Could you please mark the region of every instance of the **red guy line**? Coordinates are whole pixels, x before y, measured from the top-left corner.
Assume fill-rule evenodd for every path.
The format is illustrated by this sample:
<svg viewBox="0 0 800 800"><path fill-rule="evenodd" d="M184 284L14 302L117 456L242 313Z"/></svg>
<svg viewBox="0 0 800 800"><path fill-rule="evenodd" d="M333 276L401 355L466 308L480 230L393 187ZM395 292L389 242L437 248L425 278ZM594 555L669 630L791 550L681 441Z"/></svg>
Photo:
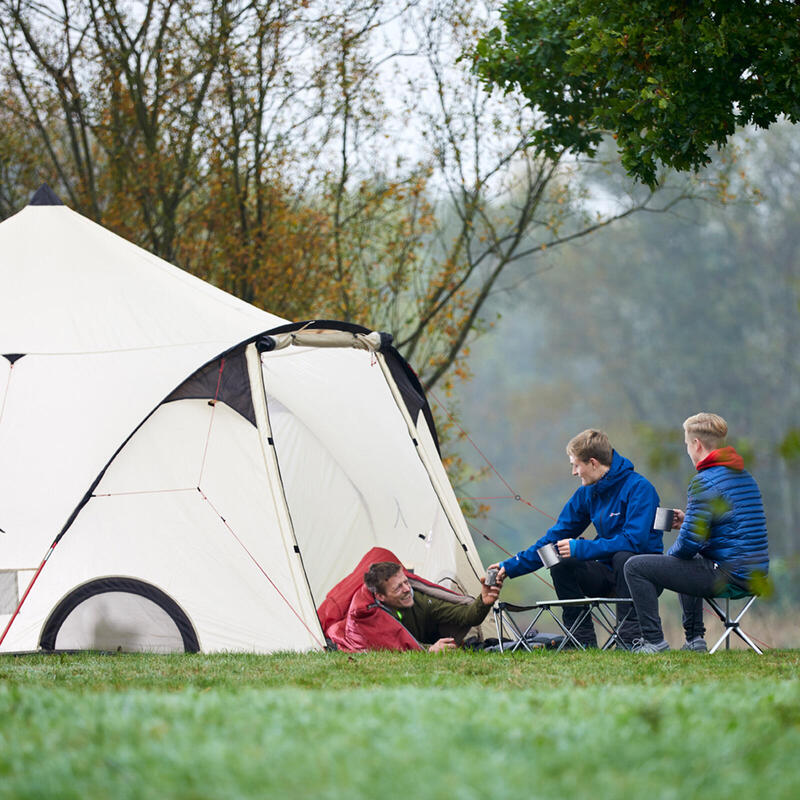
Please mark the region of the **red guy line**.
<svg viewBox="0 0 800 800"><path fill-rule="evenodd" d="M300 622L306 629L317 644L324 650L326 646L321 642L313 631L308 626L302 617L295 609L285 596L278 588L257 560L244 544L199 486L198 485L197 490L229 531L259 570L269 582Z"/></svg>
<svg viewBox="0 0 800 800"><path fill-rule="evenodd" d="M0 637L0 645L1 645L27 597L47 561L53 552L57 542L54 542L46 554L29 584L25 592L19 602L5 629Z"/></svg>
<svg viewBox="0 0 800 800"><path fill-rule="evenodd" d="M508 490L512 493L512 497L484 498L482 499L514 499L521 502L555 522L557 519L527 500L521 497L503 477L497 469L465 430L450 413L442 402L432 390L427 390L444 411L450 420L459 430L475 449L498 478Z"/></svg>
<svg viewBox="0 0 800 800"><path fill-rule="evenodd" d="M485 539L495 545L507 555L510 557L512 554L500 545L493 539L472 523L468 521L467 524L483 537ZM538 572L533 572L535 577L551 589L554 590L554 587L546 580L539 575Z"/></svg>

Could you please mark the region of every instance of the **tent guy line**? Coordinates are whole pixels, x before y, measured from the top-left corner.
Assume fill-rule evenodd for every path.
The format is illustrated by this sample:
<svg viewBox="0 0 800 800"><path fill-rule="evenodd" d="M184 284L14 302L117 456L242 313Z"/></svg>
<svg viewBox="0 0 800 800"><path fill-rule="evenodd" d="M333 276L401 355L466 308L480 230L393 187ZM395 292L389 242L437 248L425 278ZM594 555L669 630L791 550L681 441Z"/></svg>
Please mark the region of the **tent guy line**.
<svg viewBox="0 0 800 800"><path fill-rule="evenodd" d="M197 489L203 499L217 516L225 527L257 568L267 580L275 591L289 608L321 648L325 650L325 644L306 623L302 616L289 601L270 577L264 568L254 556L222 515L202 490L198 486Z"/></svg>
<svg viewBox="0 0 800 800"><path fill-rule="evenodd" d="M513 555L492 538L471 522L467 522L469 526L486 540L493 544L509 557ZM533 574L539 581L543 583L552 590L555 591L554 586L537 572L533 573Z"/></svg>
<svg viewBox="0 0 800 800"><path fill-rule="evenodd" d="M22 597L16 607L0 637L0 644L1 646L8 632L19 613L32 588L47 562L51 556L57 544L57 539L51 546L41 562Z"/></svg>
<svg viewBox="0 0 800 800"><path fill-rule="evenodd" d="M508 496L495 498L470 498L473 499L512 499L518 502L521 502L554 522L556 518L541 509L523 497L517 492L512 487L466 431L449 411L433 390L428 390L430 394L448 417L452 424L456 426L502 483L512 494Z"/></svg>

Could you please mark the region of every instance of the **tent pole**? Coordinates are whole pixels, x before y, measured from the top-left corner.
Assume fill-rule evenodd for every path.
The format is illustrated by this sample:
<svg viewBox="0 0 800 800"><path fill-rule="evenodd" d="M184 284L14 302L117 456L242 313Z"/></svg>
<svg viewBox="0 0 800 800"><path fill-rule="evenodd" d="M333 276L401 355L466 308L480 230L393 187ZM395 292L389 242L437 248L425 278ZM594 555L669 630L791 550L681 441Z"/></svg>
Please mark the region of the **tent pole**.
<svg viewBox="0 0 800 800"><path fill-rule="evenodd" d="M419 434L396 384L384 356L381 352L376 352L375 356L394 399L406 423L409 434L415 444L415 449L427 473L432 486L456 538L464 551L465 556L477 579L481 577L483 569L471 538L467 529L462 530L450 507L440 481L425 451L419 442ZM462 534L467 532L468 540Z"/></svg>

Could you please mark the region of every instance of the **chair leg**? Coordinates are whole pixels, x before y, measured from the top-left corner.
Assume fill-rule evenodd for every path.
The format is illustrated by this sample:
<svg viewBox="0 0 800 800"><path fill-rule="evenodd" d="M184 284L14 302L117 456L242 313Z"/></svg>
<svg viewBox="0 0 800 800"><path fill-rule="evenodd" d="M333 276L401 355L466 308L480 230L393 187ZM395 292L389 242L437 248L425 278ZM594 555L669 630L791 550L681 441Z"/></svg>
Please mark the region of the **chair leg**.
<svg viewBox="0 0 800 800"><path fill-rule="evenodd" d="M734 633L759 655L764 653L758 646L741 628L741 620L745 614L756 600L756 595L749 598L734 620L730 617L730 598L725 598L725 612L713 598L705 598L706 602L725 627L724 633L709 651L710 655L715 653L724 641L726 649L730 649L730 636Z"/></svg>

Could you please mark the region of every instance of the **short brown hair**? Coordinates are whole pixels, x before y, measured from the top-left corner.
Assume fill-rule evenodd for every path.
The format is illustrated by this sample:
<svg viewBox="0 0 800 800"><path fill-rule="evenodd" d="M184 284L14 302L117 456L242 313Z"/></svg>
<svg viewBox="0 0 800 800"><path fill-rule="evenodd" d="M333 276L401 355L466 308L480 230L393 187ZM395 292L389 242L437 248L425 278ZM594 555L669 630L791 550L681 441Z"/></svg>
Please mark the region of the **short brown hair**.
<svg viewBox="0 0 800 800"><path fill-rule="evenodd" d="M371 592L385 594L385 583L402 569L401 564L394 562L377 562L372 564L364 575L364 582L366 586Z"/></svg>
<svg viewBox="0 0 800 800"><path fill-rule="evenodd" d="M686 434L699 440L707 450L717 449L725 445L728 429L726 421L719 415L708 412L702 412L687 418L683 423L683 427Z"/></svg>
<svg viewBox="0 0 800 800"><path fill-rule="evenodd" d="M613 449L606 434L600 430L587 429L573 437L568 443L566 447L567 454L576 458L583 462L587 462L594 457L599 463L605 466L611 466L613 455Z"/></svg>

